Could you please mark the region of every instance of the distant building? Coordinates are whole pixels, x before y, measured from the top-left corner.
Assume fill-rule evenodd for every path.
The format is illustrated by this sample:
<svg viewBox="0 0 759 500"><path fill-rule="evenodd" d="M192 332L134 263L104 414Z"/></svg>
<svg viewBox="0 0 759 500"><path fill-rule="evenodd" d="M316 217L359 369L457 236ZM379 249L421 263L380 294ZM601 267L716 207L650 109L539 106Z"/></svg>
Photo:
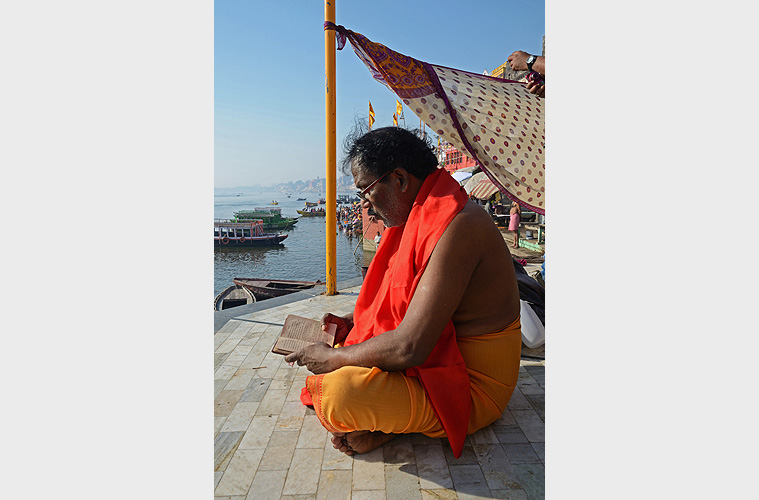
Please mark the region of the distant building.
<svg viewBox="0 0 759 500"><path fill-rule="evenodd" d="M439 165L450 173L452 173L462 168L471 167L476 167L477 165L476 161L454 147L450 143L442 143L438 152L438 159Z"/></svg>

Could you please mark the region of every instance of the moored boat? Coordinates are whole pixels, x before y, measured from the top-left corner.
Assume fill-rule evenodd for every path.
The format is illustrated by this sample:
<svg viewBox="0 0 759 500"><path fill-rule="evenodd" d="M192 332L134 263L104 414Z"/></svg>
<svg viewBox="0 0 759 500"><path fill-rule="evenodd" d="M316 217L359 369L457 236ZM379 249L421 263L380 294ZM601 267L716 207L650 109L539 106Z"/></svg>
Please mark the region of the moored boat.
<svg viewBox="0 0 759 500"><path fill-rule="evenodd" d="M302 216L310 217L317 216L326 216L326 211L322 208L323 209L303 210L297 210L298 213Z"/></svg>
<svg viewBox="0 0 759 500"><path fill-rule="evenodd" d="M307 199L305 198L297 198L297 201L304 201Z"/></svg>
<svg viewBox="0 0 759 500"><path fill-rule="evenodd" d="M216 296L214 302L214 310L218 311L249 304L256 302L256 298L252 291L241 285L235 284L228 287Z"/></svg>
<svg viewBox="0 0 759 500"><path fill-rule="evenodd" d="M324 198L320 198L318 201L318 204L326 204L326 200Z"/></svg>
<svg viewBox="0 0 759 500"><path fill-rule="evenodd" d="M336 199L337 203L340 204L346 204L358 201L360 201L358 197L357 196L343 195L338 195Z"/></svg>
<svg viewBox="0 0 759 500"><path fill-rule="evenodd" d="M306 201L305 204L306 207L310 207L318 205L318 203L314 202L310 202Z"/></svg>
<svg viewBox="0 0 759 500"><path fill-rule="evenodd" d="M241 285L254 294L257 300L264 300L270 298L281 296L300 291L311 289L315 286L322 283L320 280L314 281L277 280L262 278L234 278L233 281L236 285Z"/></svg>
<svg viewBox="0 0 759 500"><path fill-rule="evenodd" d="M246 221L252 219L259 219L263 220L264 226L264 230L279 229L277 230L287 229L293 226L298 221L297 217L282 217L280 207L257 207L253 210L242 210L234 213L235 221Z"/></svg>
<svg viewBox="0 0 759 500"><path fill-rule="evenodd" d="M270 202L270 205L278 205L278 202L276 200L272 200L274 201Z"/></svg>
<svg viewBox="0 0 759 500"><path fill-rule="evenodd" d="M218 247L237 247L241 246L246 247L256 246L277 245L289 236L288 235L279 233L265 233L263 227L263 221L259 219L253 219L242 222L238 222L222 219L215 219L214 224L214 245Z"/></svg>

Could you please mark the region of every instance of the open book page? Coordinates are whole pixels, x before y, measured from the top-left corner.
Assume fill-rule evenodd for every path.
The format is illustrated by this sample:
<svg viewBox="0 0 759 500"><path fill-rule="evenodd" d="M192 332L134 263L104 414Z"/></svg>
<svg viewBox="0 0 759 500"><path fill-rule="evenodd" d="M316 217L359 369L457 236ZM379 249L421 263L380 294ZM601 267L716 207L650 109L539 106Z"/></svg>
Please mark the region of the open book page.
<svg viewBox="0 0 759 500"><path fill-rule="evenodd" d="M286 355L307 346L315 343L324 342L333 347L337 325L329 323L327 332L322 331L320 321L301 317L294 315L288 315L285 321L282 331L273 348L272 352Z"/></svg>

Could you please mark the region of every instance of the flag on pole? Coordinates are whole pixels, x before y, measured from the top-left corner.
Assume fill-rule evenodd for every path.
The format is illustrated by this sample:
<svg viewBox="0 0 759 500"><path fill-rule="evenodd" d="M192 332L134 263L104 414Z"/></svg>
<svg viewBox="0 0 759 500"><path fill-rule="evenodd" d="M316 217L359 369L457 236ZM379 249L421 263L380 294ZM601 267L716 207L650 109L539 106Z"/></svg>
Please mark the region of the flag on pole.
<svg viewBox="0 0 759 500"><path fill-rule="evenodd" d="M394 126L398 127L398 119L396 115L397 114L393 114L393 122Z"/></svg>
<svg viewBox="0 0 759 500"><path fill-rule="evenodd" d="M371 104L371 102L369 102L369 129L370 131L372 126L375 121L375 113Z"/></svg>
<svg viewBox="0 0 759 500"><path fill-rule="evenodd" d="M403 116L403 110L401 102L398 100L396 100L396 114L398 118L404 117Z"/></svg>

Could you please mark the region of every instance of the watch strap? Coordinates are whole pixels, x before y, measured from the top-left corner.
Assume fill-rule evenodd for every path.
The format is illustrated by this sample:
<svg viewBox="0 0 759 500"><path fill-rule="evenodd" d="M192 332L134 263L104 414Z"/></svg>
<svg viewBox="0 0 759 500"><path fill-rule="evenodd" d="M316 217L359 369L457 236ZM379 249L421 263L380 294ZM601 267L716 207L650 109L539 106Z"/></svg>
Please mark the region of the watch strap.
<svg viewBox="0 0 759 500"><path fill-rule="evenodd" d="M530 55L527 59L526 63L528 70L529 71L533 71L532 67L534 63L537 59L537 57L533 55Z"/></svg>

